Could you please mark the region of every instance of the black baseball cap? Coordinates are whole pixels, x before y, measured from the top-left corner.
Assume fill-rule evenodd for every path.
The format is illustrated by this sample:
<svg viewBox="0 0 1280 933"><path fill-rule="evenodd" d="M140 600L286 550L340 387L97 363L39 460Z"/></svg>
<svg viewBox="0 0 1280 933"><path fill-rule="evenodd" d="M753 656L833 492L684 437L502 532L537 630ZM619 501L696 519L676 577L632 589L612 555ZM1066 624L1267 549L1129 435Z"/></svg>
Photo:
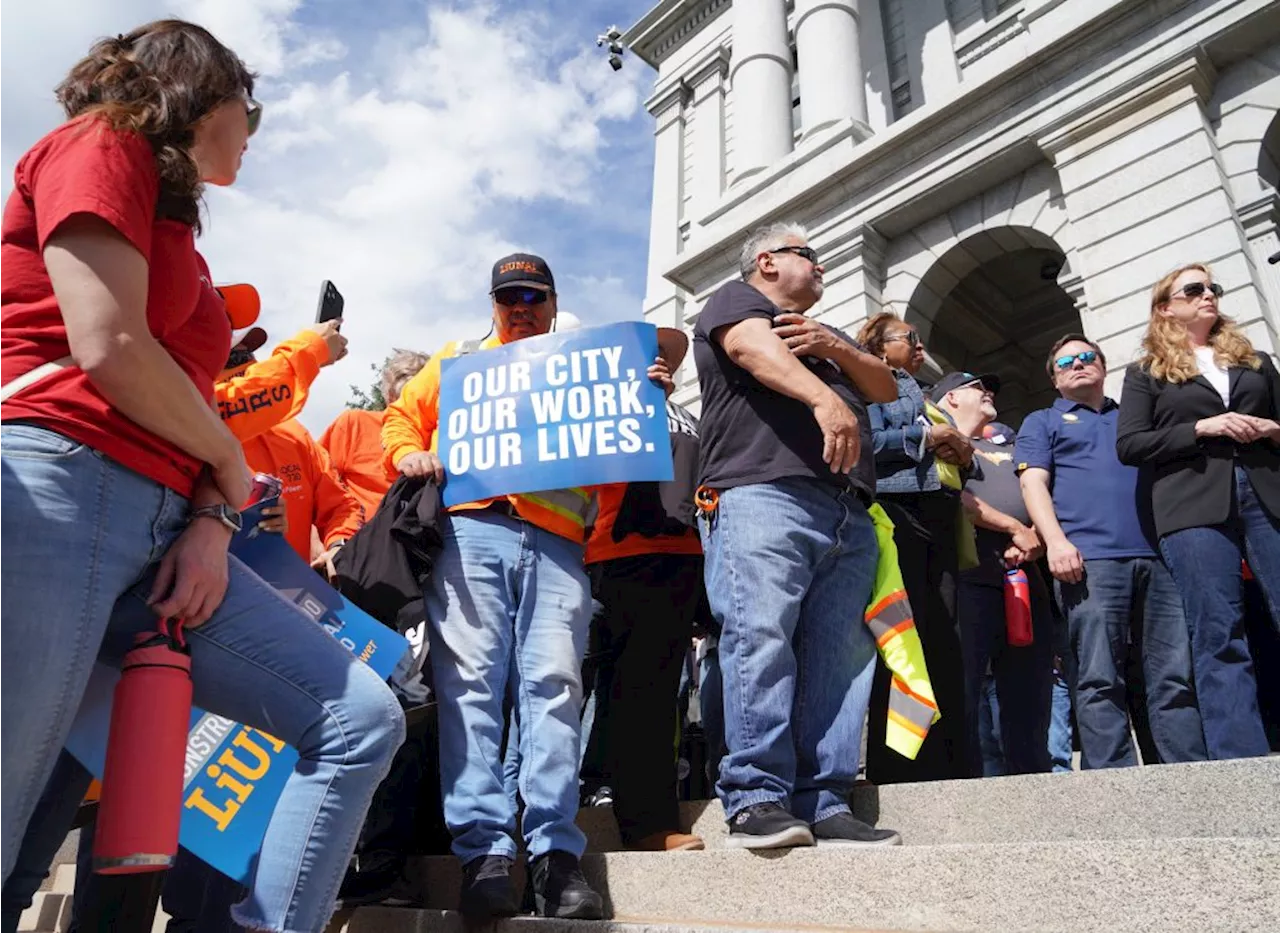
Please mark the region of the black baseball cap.
<svg viewBox="0 0 1280 933"><path fill-rule="evenodd" d="M491 293L508 286L522 286L535 288L547 292L555 292L554 278L545 260L536 255L524 253L515 253L498 260L493 266L491 284Z"/></svg>
<svg viewBox="0 0 1280 933"><path fill-rule="evenodd" d="M930 389L929 394L930 399L937 400L951 391L977 383L988 389L995 394L999 393L1001 386L1001 380L996 374L990 373L977 375L966 372L953 372L944 376Z"/></svg>

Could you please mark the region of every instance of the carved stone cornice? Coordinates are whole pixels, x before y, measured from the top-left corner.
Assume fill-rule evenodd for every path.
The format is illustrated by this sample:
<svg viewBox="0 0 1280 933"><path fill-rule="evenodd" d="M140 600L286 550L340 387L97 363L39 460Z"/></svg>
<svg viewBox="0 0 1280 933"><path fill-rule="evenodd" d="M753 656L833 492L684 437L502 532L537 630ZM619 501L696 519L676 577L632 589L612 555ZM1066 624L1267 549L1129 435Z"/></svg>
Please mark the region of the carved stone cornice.
<svg viewBox="0 0 1280 933"><path fill-rule="evenodd" d="M733 0L666 0L653 8L623 35L622 40L636 56L654 68L713 20L731 7Z"/></svg>

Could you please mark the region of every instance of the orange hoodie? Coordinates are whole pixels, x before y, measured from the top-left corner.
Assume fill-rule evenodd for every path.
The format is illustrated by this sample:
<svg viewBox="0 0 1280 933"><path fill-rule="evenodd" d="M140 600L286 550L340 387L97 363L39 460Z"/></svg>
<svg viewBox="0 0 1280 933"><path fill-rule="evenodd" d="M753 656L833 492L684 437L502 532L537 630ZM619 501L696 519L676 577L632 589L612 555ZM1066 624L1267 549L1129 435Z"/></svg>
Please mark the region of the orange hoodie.
<svg viewBox="0 0 1280 933"><path fill-rule="evenodd" d="M343 488L332 469L328 456L300 423L290 420L269 429L243 444L247 463L252 471L272 474L281 479L288 526L287 539L290 546L305 560L311 560L311 527L316 526L327 549L337 540L350 538L363 524L364 515L360 502Z"/></svg>
<svg viewBox="0 0 1280 933"><path fill-rule="evenodd" d="M319 443L327 452L337 476L346 488L363 505L367 520L377 510L394 480L394 474L389 472L385 466L381 435L385 411L371 411L360 409L347 409L339 415L319 439Z"/></svg>
<svg viewBox="0 0 1280 933"><path fill-rule="evenodd" d="M304 406L311 385L317 376L322 365L329 360L329 350L323 338L313 331L306 330L278 345L267 359L251 363L232 378L221 380L214 386L218 412L234 436L243 442L299 414Z"/></svg>

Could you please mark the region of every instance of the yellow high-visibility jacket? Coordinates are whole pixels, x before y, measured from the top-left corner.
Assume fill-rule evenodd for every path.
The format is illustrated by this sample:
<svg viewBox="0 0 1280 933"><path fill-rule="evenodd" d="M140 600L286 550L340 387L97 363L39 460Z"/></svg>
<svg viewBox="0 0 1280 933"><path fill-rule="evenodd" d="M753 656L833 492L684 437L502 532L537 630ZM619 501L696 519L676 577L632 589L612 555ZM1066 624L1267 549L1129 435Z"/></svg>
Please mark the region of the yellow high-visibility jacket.
<svg viewBox="0 0 1280 933"><path fill-rule="evenodd" d="M928 674L921 644L903 582L893 536L894 525L880 504L873 504L868 511L873 522L879 548L879 556L872 595L864 619L876 640L878 651L892 675L886 734L886 745L908 758L914 760L932 724L941 718Z"/></svg>

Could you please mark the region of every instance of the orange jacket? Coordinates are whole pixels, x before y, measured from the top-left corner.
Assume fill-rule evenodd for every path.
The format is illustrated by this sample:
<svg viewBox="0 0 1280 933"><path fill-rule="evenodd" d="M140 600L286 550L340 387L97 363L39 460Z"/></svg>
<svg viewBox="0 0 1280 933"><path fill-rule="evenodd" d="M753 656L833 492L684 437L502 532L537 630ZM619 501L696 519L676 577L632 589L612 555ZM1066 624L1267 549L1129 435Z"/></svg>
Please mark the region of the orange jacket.
<svg viewBox="0 0 1280 933"><path fill-rule="evenodd" d="M331 547L335 540L350 538L363 524L363 510L358 500L342 487L332 469L328 456L300 423L290 420L268 430L243 444L249 469L274 475L281 479L288 526L287 539L290 546L305 560L311 560L311 527L316 526L326 547Z"/></svg>
<svg viewBox="0 0 1280 933"><path fill-rule="evenodd" d="M405 456L415 452L437 450L437 428L439 420L439 392L442 360L456 355L459 344L453 341L441 349L404 387L399 398L386 409L382 430L382 439L387 467L394 470ZM585 541L585 519L593 490L589 488L578 488L525 493L506 496L520 517L543 529L579 543ZM494 497L449 507L451 511L485 508L494 502ZM495 333L481 343L480 350L491 349L502 344Z"/></svg>
<svg viewBox="0 0 1280 933"><path fill-rule="evenodd" d="M323 337L308 329L279 344L266 359L251 363L236 376L216 384L215 395L218 411L228 428L238 440L244 442L283 422L295 417L301 412L312 384L322 365L329 360L329 351Z"/></svg>
<svg viewBox="0 0 1280 933"><path fill-rule="evenodd" d="M385 463L381 435L385 411L371 411L360 409L349 409L342 412L325 431L319 439L319 443L329 455L333 469L344 486L362 505L367 519L377 510L396 476L388 470Z"/></svg>
<svg viewBox="0 0 1280 933"><path fill-rule="evenodd" d="M603 561L649 554L701 555L702 549L698 532L693 528L688 528L685 533L676 535L661 535L650 537L632 532L616 543L612 536L613 527L629 484L619 483L597 487L598 513L586 545L584 563L589 564Z"/></svg>

